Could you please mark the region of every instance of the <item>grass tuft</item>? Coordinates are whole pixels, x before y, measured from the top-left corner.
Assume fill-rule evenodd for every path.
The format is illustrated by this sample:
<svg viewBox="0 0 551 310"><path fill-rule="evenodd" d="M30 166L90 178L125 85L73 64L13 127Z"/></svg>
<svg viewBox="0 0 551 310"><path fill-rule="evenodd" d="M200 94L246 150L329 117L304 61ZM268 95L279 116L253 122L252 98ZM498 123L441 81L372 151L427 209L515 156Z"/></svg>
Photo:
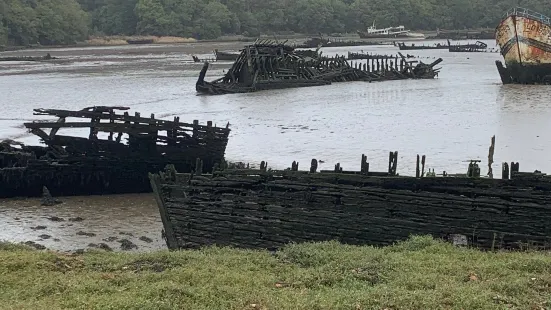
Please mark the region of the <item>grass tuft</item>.
<svg viewBox="0 0 551 310"><path fill-rule="evenodd" d="M24 246L0 243L0 309L59 309L74 308L97 309L429 309L548 309L551 305L551 255L544 252L482 252L474 249L458 248L425 236L413 236L409 240L384 248L344 245L334 242L291 244L275 254L265 251L255 251L213 247L192 251L161 251L153 253L113 253L94 251L79 255L70 255L47 251L32 250Z"/></svg>

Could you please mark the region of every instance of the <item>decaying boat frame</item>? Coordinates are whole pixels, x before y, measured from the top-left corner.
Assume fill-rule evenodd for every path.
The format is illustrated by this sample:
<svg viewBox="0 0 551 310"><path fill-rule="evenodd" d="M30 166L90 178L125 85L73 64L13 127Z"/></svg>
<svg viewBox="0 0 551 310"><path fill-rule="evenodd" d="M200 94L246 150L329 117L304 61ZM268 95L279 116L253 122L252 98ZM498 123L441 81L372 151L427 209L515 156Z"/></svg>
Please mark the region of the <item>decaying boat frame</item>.
<svg viewBox="0 0 551 310"><path fill-rule="evenodd" d="M335 240L351 244L387 245L407 238L412 234L429 234L439 238L464 240L466 244L485 249L527 248L537 246L548 247L551 243L551 232L548 224L551 220L551 177L538 172L530 173L519 172L519 163L503 164L501 180L481 176L478 160L470 161L466 174L436 176L433 171L424 172L425 156L417 156L416 177L400 176L396 174L398 152L390 152L388 172L370 172L366 156L362 155L361 171L345 171L337 164L334 170L317 172L317 160L312 160L309 171L298 171L298 163L294 162L288 170L268 170L265 162L261 163L260 169L235 169L216 171L210 174L196 173L178 173L171 165L158 174L149 174L165 229L167 245L171 249L196 248L208 245L231 246L248 248L277 249L291 242L302 242ZM493 148L490 147L489 167L493 161Z"/></svg>
<svg viewBox="0 0 551 310"><path fill-rule="evenodd" d="M327 85L333 82L358 81L378 81L400 79L433 79L439 71L433 68L443 60L441 58L430 64L420 63L413 67L402 54L400 59L372 59L371 65L367 63L350 64L344 56L329 57L303 57L304 53L297 53L291 46L267 40L258 41L242 50L238 58L224 76L212 82L204 81L209 65L207 61L201 71L196 86L197 92L207 94L219 94L251 92L260 90Z"/></svg>
<svg viewBox="0 0 551 310"><path fill-rule="evenodd" d="M0 149L0 159L4 157L0 171L0 197L25 196L36 196L41 194L43 186L47 186L53 195L97 194L112 193L145 192L150 191L147 173L157 171L168 164L173 164L186 171L191 171L195 166L197 158L205 158L204 162L205 168L212 169L223 161L230 129L217 127L208 122L206 126L202 125L196 120L192 124L180 122L179 117L175 117L173 121L156 119L153 113L150 118L140 116L137 112L132 116L127 112L117 115L116 110L127 111L128 107L115 107L95 106L78 111L47 109L35 109L35 115L45 115L57 117L56 121L39 121L24 123L25 127L40 138L46 146L29 147L6 142ZM58 131L73 128L89 129L88 136L84 137L60 134ZM75 119L80 121L71 121L67 119Z"/></svg>

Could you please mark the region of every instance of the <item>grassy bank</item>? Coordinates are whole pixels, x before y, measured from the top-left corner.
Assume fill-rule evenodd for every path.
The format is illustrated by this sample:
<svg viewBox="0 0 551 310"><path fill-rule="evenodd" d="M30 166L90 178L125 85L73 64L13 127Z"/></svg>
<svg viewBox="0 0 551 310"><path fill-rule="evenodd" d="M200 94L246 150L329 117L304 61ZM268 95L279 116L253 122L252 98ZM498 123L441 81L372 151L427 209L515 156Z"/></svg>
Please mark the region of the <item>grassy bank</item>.
<svg viewBox="0 0 551 310"><path fill-rule="evenodd" d="M100 309L395 309L548 309L551 305L551 256L547 253L484 253L476 250L462 249L424 237L417 237L388 248L379 248L346 246L331 242L316 244L291 245L275 255L266 252L211 248L199 251L161 252L146 254L131 254L94 252L73 256L51 252L37 251L9 244L0 244L0 309L58 309L65 308Z"/></svg>

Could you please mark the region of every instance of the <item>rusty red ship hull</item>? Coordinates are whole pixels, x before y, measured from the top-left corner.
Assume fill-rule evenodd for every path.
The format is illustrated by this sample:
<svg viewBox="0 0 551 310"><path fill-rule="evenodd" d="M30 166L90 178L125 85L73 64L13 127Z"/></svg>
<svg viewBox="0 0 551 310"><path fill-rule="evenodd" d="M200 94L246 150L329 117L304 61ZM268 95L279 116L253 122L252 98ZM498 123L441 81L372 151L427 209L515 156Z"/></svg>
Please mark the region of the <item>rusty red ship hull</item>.
<svg viewBox="0 0 551 310"><path fill-rule="evenodd" d="M508 13L496 29L496 40L501 49L501 53L504 58L505 66L499 61L496 62L503 84L551 84L551 19L539 13L520 8L515 8Z"/></svg>

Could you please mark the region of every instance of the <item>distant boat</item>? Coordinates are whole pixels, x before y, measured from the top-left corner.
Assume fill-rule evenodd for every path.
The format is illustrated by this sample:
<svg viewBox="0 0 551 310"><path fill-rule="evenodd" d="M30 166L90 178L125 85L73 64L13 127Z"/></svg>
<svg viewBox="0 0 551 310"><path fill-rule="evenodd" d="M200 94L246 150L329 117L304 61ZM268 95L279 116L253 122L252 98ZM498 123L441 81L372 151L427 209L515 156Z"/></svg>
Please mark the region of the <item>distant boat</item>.
<svg viewBox="0 0 551 310"><path fill-rule="evenodd" d="M240 55L239 53L221 52L216 49L214 51L215 56L217 61L233 61L237 60L238 56Z"/></svg>
<svg viewBox="0 0 551 310"><path fill-rule="evenodd" d="M151 44L155 41L152 39L129 39L125 41L129 44Z"/></svg>
<svg viewBox="0 0 551 310"><path fill-rule="evenodd" d="M415 50L436 49L447 49L451 51L460 51L474 49L484 49L488 46L485 43L478 41L474 44L452 45L448 39L446 44L438 43L434 45L417 45L413 44L411 45L407 45L403 42L395 44L401 50Z"/></svg>
<svg viewBox="0 0 551 310"><path fill-rule="evenodd" d="M496 29L496 40L499 46L505 62L506 67L499 61L495 61L502 80L503 84L551 84L551 38L549 35L551 32L551 18L530 10L522 8L515 8L508 12Z"/></svg>
<svg viewBox="0 0 551 310"><path fill-rule="evenodd" d="M401 25L396 27L390 27L379 29L375 27L375 22L373 25L367 28L367 31L358 31L360 38L402 38L411 37L420 38L424 38L424 34L418 33L411 33L410 30L405 30L405 26Z"/></svg>

